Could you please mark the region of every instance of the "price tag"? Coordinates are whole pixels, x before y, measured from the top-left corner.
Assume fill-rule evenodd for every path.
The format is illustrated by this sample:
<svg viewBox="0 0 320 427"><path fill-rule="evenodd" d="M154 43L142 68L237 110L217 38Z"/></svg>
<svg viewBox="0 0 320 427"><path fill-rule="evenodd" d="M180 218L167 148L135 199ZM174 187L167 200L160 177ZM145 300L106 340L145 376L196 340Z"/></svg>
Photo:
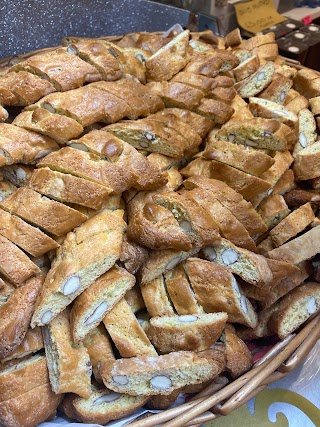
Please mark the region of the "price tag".
<svg viewBox="0 0 320 427"><path fill-rule="evenodd" d="M243 3L238 3L234 5L235 7L237 20L240 27L252 33L257 33L262 31L268 28L281 22L286 21L286 18L279 14L274 7L273 0L254 0Z"/></svg>

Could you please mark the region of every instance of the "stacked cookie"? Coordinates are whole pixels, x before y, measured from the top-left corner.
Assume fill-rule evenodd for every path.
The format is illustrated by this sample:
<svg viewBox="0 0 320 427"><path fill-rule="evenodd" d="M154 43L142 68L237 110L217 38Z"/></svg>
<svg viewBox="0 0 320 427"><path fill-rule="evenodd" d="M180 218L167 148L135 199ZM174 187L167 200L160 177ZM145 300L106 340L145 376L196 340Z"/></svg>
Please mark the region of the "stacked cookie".
<svg viewBox="0 0 320 427"><path fill-rule="evenodd" d="M179 392L198 392L222 372L234 379L251 368L252 357L243 340L275 335L283 339L320 309L319 285L312 281L313 265L320 250L317 211L319 198L316 124L318 77L286 66L278 57L273 35L262 35L243 42L237 30L222 39L208 32L191 33L187 30L167 37L145 33L128 34L115 43L102 39L64 39L64 46L33 55L6 69L0 77L0 105L25 108L13 117L4 112L0 130L0 317L5 320L0 327L1 389L6 391L0 397L0 422L7 427L32 427L54 415L58 406L71 418L86 422L103 424L122 417L145 405L161 410L175 401ZM20 408L27 404L31 411L23 418ZM35 393L38 401L28 404Z"/></svg>

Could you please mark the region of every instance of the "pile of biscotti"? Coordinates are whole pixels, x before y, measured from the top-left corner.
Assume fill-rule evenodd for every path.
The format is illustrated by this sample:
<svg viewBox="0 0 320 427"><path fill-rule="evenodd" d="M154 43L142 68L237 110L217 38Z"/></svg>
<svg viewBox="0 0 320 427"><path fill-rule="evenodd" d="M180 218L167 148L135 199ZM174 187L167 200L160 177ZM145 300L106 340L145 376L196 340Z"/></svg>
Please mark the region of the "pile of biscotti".
<svg viewBox="0 0 320 427"><path fill-rule="evenodd" d="M320 76L309 69L295 70L279 58L273 32L242 41L238 29L221 39L210 32L194 33L187 31L166 34L140 33L128 34L114 42L103 39L68 38L62 46L15 61L14 65L3 67L0 77L0 362L0 423L7 427L32 427L47 419L53 419L58 408L73 420L101 424L126 416L141 406L158 409L168 408L180 393L195 393L223 374L232 380L252 368L252 357L244 341L270 336L287 337L320 309L320 273L317 255L320 250L320 222L317 216L320 199L320 141L316 141L320 117Z"/></svg>

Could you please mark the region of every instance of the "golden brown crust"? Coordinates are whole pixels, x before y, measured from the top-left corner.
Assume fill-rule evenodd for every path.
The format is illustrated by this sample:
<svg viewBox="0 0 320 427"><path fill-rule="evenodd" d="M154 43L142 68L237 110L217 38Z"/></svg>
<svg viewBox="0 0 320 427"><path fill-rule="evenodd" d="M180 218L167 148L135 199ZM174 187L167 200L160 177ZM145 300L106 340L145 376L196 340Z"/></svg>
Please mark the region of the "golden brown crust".
<svg viewBox="0 0 320 427"><path fill-rule="evenodd" d="M294 172L296 180L306 180L316 178L320 176L319 162L320 156L320 143L319 141L310 145L296 153L295 160L293 167Z"/></svg>
<svg viewBox="0 0 320 427"><path fill-rule="evenodd" d="M292 80L280 74L275 73L271 82L269 86L261 92L258 96L265 99L281 104L285 103L287 95L293 84Z"/></svg>
<svg viewBox="0 0 320 427"><path fill-rule="evenodd" d="M104 317L103 322L105 326L120 354L124 358L130 358L136 356L154 356L158 354L150 342L147 336L134 315L124 298L118 302L108 314ZM106 367L102 365L103 372L100 370L102 377L104 376Z"/></svg>
<svg viewBox="0 0 320 427"><path fill-rule="evenodd" d="M1 360L1 363L9 360L16 359L20 359L33 353L37 352L43 348L43 343L42 332L40 326L33 329L29 328L24 338L19 346L12 352L8 356Z"/></svg>
<svg viewBox="0 0 320 427"><path fill-rule="evenodd" d="M42 108L38 108L32 111L25 111L16 116L12 123L15 125L25 129L37 132L41 134L46 135L54 140L58 143L62 143L78 136L83 132L83 128L80 124L70 117L52 113L46 109Z"/></svg>
<svg viewBox="0 0 320 427"><path fill-rule="evenodd" d="M38 163L38 166L45 167L65 173L69 173L78 177L86 179L111 188L115 193L120 193L130 188L137 181L137 174L131 169L126 168L126 170L123 165L118 165L102 159L97 155L73 148L69 147L64 147L57 152L47 156L43 160Z"/></svg>
<svg viewBox="0 0 320 427"><path fill-rule="evenodd" d="M194 53L190 61L185 68L184 71L204 75L210 77L214 77L218 75L219 71L227 71L232 69L239 65L240 61L232 52L219 50L212 50L201 53Z"/></svg>
<svg viewBox="0 0 320 427"><path fill-rule="evenodd" d="M290 211L282 195L277 194L266 197L259 205L258 212L261 216L269 230L275 226L288 215L289 215Z"/></svg>
<svg viewBox="0 0 320 427"><path fill-rule="evenodd" d="M28 253L36 257L40 256L49 251L59 247L58 243L42 232L37 228L30 225L18 217L7 212L0 208L0 234L23 249Z"/></svg>
<svg viewBox="0 0 320 427"><path fill-rule="evenodd" d="M151 82L146 85L150 90L161 98L166 108L172 108L170 107L192 110L198 105L205 94L202 90L188 85L183 83L177 82L171 81L173 82Z"/></svg>
<svg viewBox="0 0 320 427"><path fill-rule="evenodd" d="M175 314L174 309L166 288L166 283L162 274L154 279L140 286L143 299L146 307L151 317L157 316L170 315L168 316Z"/></svg>
<svg viewBox="0 0 320 427"><path fill-rule="evenodd" d="M87 219L87 216L63 204L49 199L41 195L32 189L21 187L13 194L1 202L1 207L7 211L14 214L31 223L38 226L44 230L57 236L62 236L82 223Z"/></svg>
<svg viewBox="0 0 320 427"><path fill-rule="evenodd" d="M44 195L64 203L70 203L77 204L91 208L96 210L101 208L108 196L113 191L105 186L71 175L58 172L45 167L34 171L28 184L28 187Z"/></svg>
<svg viewBox="0 0 320 427"><path fill-rule="evenodd" d="M319 96L320 94L320 79L318 74L314 70L308 69L300 69L296 74L293 79L294 85L293 83L293 88L297 91L302 95L308 99Z"/></svg>
<svg viewBox="0 0 320 427"><path fill-rule="evenodd" d="M7 302L2 305L0 309L1 318L0 339L0 359L3 359L16 349L21 343L27 332L34 309L36 300L43 283L43 277L37 277L29 279L23 286L18 288L12 293Z"/></svg>
<svg viewBox="0 0 320 427"><path fill-rule="evenodd" d="M51 386L55 393L61 393L72 392L87 399L90 395L91 383L91 372L92 374L91 364L88 353L82 343L73 343L71 333L69 319L70 310L68 309L59 314L47 325L43 329L43 335L47 361Z"/></svg>
<svg viewBox="0 0 320 427"><path fill-rule="evenodd" d="M150 318L150 325L147 332L148 336L153 344L161 354L170 352L183 350L190 351L200 351L210 348L218 339L221 335L228 318L227 313L219 313L210 314L193 314L180 316L154 317Z"/></svg>
<svg viewBox="0 0 320 427"><path fill-rule="evenodd" d="M241 375L248 371L251 367L253 363L253 359L251 353L246 345L236 333L235 329L232 325L228 323L225 328L224 335L224 342L226 350L226 368L229 373L233 378L237 378Z"/></svg>
<svg viewBox="0 0 320 427"><path fill-rule="evenodd" d="M99 326L90 331L84 339L83 343L89 355L92 366L94 377L97 382L102 383L102 378L99 371L100 365L104 364L106 370L109 363L111 368L115 358L111 344L104 327L101 323Z"/></svg>
<svg viewBox="0 0 320 427"><path fill-rule="evenodd" d="M40 273L40 269L33 263L27 255L14 244L4 236L0 235L0 272L12 282L16 285L20 285L31 276Z"/></svg>
<svg viewBox="0 0 320 427"><path fill-rule="evenodd" d="M168 108L162 111L165 113L169 112L168 113L176 115L179 119L187 123L199 134L201 138L204 138L211 129L213 128L214 124L211 120L203 116L197 114L188 110L183 109L179 108Z"/></svg>
<svg viewBox="0 0 320 427"><path fill-rule="evenodd" d="M203 314L204 312L203 307L198 303L193 290L189 279L184 267L183 262L171 270L167 271L164 275L164 282L168 293L174 306L174 307L178 314L182 315L187 314Z"/></svg>
<svg viewBox="0 0 320 427"><path fill-rule="evenodd" d="M15 65L10 69L13 71L27 71L49 80L58 91L67 91L82 86L87 82L91 82L101 80L102 77L95 67L83 61L75 55L69 54L67 48L57 48L49 52L32 56L26 60Z"/></svg>
<svg viewBox="0 0 320 427"><path fill-rule="evenodd" d="M225 183L224 182L212 179L208 179L199 176L187 179L184 183L185 189L201 188L215 194L215 197L226 207L230 210L249 232L250 236L253 236L261 232L267 231L267 228L264 223L259 214L255 211L250 203L244 200L244 198Z"/></svg>
<svg viewBox="0 0 320 427"><path fill-rule="evenodd" d="M48 81L26 71L20 71L18 72L8 72L5 76L1 76L0 83L0 103L4 105L18 105L25 106L33 103L50 93L55 92L54 86Z"/></svg>
<svg viewBox="0 0 320 427"><path fill-rule="evenodd" d="M231 118L234 113L234 109L224 102L220 100L205 98L203 98L195 109L193 110L197 113L212 120L216 124L223 124L227 122Z"/></svg>
<svg viewBox="0 0 320 427"><path fill-rule="evenodd" d="M238 82L245 79L257 71L260 65L259 57L256 55L252 55L254 56L251 56L246 60L242 62L235 68L234 67L233 73L236 80Z"/></svg>
<svg viewBox="0 0 320 427"><path fill-rule="evenodd" d="M57 408L63 397L63 395L57 395L53 392L49 383L46 383L33 390L0 403L0 422L7 427L33 427L53 416ZM38 409L35 411L26 411L26 408L31 408L33 407Z"/></svg>
<svg viewBox="0 0 320 427"><path fill-rule="evenodd" d="M114 266L101 276L75 299L70 315L70 327L74 342L82 341L88 332L98 325L107 314L124 296L127 290L134 286L135 282L135 277L119 266Z"/></svg>
<svg viewBox="0 0 320 427"><path fill-rule="evenodd" d="M0 123L0 131L1 135L0 142L0 166L3 166L7 164L20 163L28 164L36 162L39 159L49 153L58 149L58 145L50 138L46 136L40 135L32 131L26 130L10 124L4 123Z"/></svg>

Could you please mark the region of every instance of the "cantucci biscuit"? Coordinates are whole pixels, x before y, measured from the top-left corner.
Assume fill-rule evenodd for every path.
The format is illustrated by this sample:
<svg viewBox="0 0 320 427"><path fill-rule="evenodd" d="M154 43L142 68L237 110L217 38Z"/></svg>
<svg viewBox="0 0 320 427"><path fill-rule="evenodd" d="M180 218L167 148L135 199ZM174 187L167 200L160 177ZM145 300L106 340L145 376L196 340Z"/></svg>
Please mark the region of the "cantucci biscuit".
<svg viewBox="0 0 320 427"><path fill-rule="evenodd" d="M149 397L139 396L131 396L127 394L114 392L101 386L99 387L92 385L92 389L89 398L85 399L72 394L66 397L60 407L65 414L71 419L75 419L84 423L93 423L101 425L105 425L110 421L122 418L130 414L145 404Z"/></svg>
<svg viewBox="0 0 320 427"><path fill-rule="evenodd" d="M187 190L191 190L195 188L201 188L215 195L216 199L224 206L230 210L233 214L244 226L248 231L251 237L261 232L267 231L267 228L260 216L253 208L249 202L245 201L243 197L225 183L221 181L207 178L200 176L199 176L186 179L183 184Z"/></svg>
<svg viewBox="0 0 320 427"><path fill-rule="evenodd" d="M320 288L318 283L312 282L306 282L296 288L286 295L276 304L277 308L276 312L273 314L268 323L268 327L270 331L278 335L280 339L284 339L295 330L310 317L318 312L320 308Z"/></svg>
<svg viewBox="0 0 320 427"><path fill-rule="evenodd" d="M113 307L125 294L127 290L134 286L135 282L135 277L122 268L114 265L112 268L101 276L88 288L79 295L74 302L70 315L71 332L75 342L82 341L89 331L96 327Z"/></svg>
<svg viewBox="0 0 320 427"><path fill-rule="evenodd" d="M104 160L100 157L92 153L85 152L71 147L63 147L57 152L47 156L38 163L38 166L43 167L48 167L53 170L60 172L69 174L98 183L112 189L114 192L119 193L129 189L136 181L138 177L136 173L130 168L125 168L123 164L112 163L112 162Z"/></svg>
<svg viewBox="0 0 320 427"><path fill-rule="evenodd" d="M28 187L44 195L61 202L66 203L71 203L76 204L97 210L102 207L108 196L112 191L112 189L107 187L85 179L71 175L52 170L47 167L34 170L29 182Z"/></svg>
<svg viewBox="0 0 320 427"><path fill-rule="evenodd" d="M150 281L142 285L141 286L141 293L146 307L151 317L168 315L168 316L176 314L171 300L169 296L169 291L167 290L166 281L163 275L161 275Z"/></svg>
<svg viewBox="0 0 320 427"><path fill-rule="evenodd" d="M0 123L0 130L1 134L0 141L0 166L8 165L16 163L30 164L35 162L49 153L57 150L58 146L54 140L46 136L40 135L35 132L20 128L11 124L4 123Z"/></svg>
<svg viewBox="0 0 320 427"><path fill-rule="evenodd" d="M29 328L26 333L23 340L17 348L7 356L1 360L1 363L11 360L16 359L20 359L35 353L44 348L42 333L40 326L33 329Z"/></svg>
<svg viewBox="0 0 320 427"><path fill-rule="evenodd" d="M0 360L6 357L15 350L16 350L23 340L27 332L34 309L37 297L43 284L43 276L39 276L30 279L23 285L11 292L4 303L0 307L1 322L0 329Z"/></svg>
<svg viewBox="0 0 320 427"><path fill-rule="evenodd" d="M183 68L186 66L190 58L188 51L189 49L189 30L186 30L179 34L163 47L146 60L146 67L147 79L150 81L162 81L169 80Z"/></svg>
<svg viewBox="0 0 320 427"><path fill-rule="evenodd" d="M209 349L199 353L181 351L155 357L145 356L117 360L114 364L112 371L105 375L102 365L101 372L105 385L109 388L117 392L124 392L130 395L156 395L161 394L166 395L170 394L174 390L182 387L188 384L196 384L215 377L223 370L225 362L224 357L224 352L217 349Z"/></svg>
<svg viewBox="0 0 320 427"><path fill-rule="evenodd" d="M251 252L245 249L237 247L229 241L225 239L221 239L221 243L218 245L209 246L203 249L203 252L205 256L209 261L217 263L227 268L231 272L240 276L245 281L253 285L260 287L268 287L272 280L272 273L267 263L266 259L262 256Z"/></svg>
<svg viewBox="0 0 320 427"><path fill-rule="evenodd" d="M220 71L227 71L232 69L239 65L240 62L238 58L231 52L219 50L211 50L206 52L200 53L194 53L191 59L187 65L183 70L191 73L204 75L210 77L216 77Z"/></svg>
<svg viewBox="0 0 320 427"><path fill-rule="evenodd" d="M315 119L312 113L307 109L302 109L298 114L298 129L299 139L295 146L294 145L293 156L294 156L300 151L308 146L312 145L316 141L317 137L316 128L316 124Z"/></svg>
<svg viewBox="0 0 320 427"><path fill-rule="evenodd" d="M25 187L21 187L14 193L1 202L1 208L13 214L18 216L36 226L56 236L62 236L82 223L87 220L87 216L68 206L56 201L51 200L48 198L31 189Z"/></svg>
<svg viewBox="0 0 320 427"><path fill-rule="evenodd" d="M176 115L179 119L190 125L203 139L212 128L213 128L214 124L210 119L185 109L177 108L168 108L164 110L163 109L163 113L167 113ZM157 114L161 114L161 110L160 112Z"/></svg>
<svg viewBox="0 0 320 427"><path fill-rule="evenodd" d="M205 150L202 155L205 159L212 159L229 165L230 166L240 169L242 171L259 177L264 172L268 170L274 164L274 159L270 156L262 152L260 152L248 146L244 146L221 140L216 139L213 135L209 134L207 140L207 145Z"/></svg>
<svg viewBox="0 0 320 427"><path fill-rule="evenodd" d="M236 279L227 267L196 258L189 258L186 262L186 271L198 302L204 308L207 313L216 313L222 311L227 312L229 322L235 322L252 327L256 326L257 318L250 301L245 296L239 286Z"/></svg>
<svg viewBox="0 0 320 427"><path fill-rule="evenodd" d="M271 195L267 197L259 204L258 211L265 223L269 230L271 229L281 222L285 217L289 215L290 211L282 195L278 194L274 194L276 195Z"/></svg>
<svg viewBox="0 0 320 427"><path fill-rule="evenodd" d="M276 120L261 118L254 118L250 120L246 120L237 122L225 127L217 132L216 137L217 139L226 140L231 142L258 148L263 148L282 151L287 149L293 141L294 135L286 125L282 124Z"/></svg>
<svg viewBox="0 0 320 427"><path fill-rule="evenodd" d="M237 336L235 328L229 322L225 328L224 333L222 339L225 345L226 351L226 370L233 378L237 378L244 373L248 371L251 367L253 363L253 359L250 351L244 341L242 341L240 337Z"/></svg>
<svg viewBox="0 0 320 427"><path fill-rule="evenodd" d="M298 121L298 118L296 114L290 111L285 107L273 101L267 99L255 97L249 97L249 108L252 113L255 117L260 117L270 119L276 119L280 122L291 127L294 127Z"/></svg>
<svg viewBox="0 0 320 427"><path fill-rule="evenodd" d="M90 361L92 365L93 374L97 382L102 383L102 379L99 370L101 364L104 363L106 370L106 365L109 363L111 367L115 359L115 357L110 340L107 335L105 327L101 324L95 328L88 332L86 336L83 341L83 344L87 351L89 355Z"/></svg>
<svg viewBox="0 0 320 427"><path fill-rule="evenodd" d="M139 284L135 284L132 288L127 291L125 295L125 299L131 309L134 313L136 313L145 308L145 306L141 291Z"/></svg>
<svg viewBox="0 0 320 427"><path fill-rule="evenodd" d="M292 212L270 231L270 235L275 246L276 247L280 246L297 235L307 227L315 218L313 210L310 203L301 206L297 209Z"/></svg>
<svg viewBox="0 0 320 427"><path fill-rule="evenodd" d="M273 78L269 86L261 92L258 96L265 99L272 101L279 104L283 104L286 100L288 93L294 83L291 79L286 77L281 74L275 73Z"/></svg>
<svg viewBox="0 0 320 427"><path fill-rule="evenodd" d="M60 47L48 52L43 53L38 55L34 55L27 59L18 63L11 68L12 71L27 71L37 75L47 80L59 91L67 91L84 85L84 83L100 80L102 77L96 68L90 64L83 61L76 55L68 53L67 48Z"/></svg>
<svg viewBox="0 0 320 427"><path fill-rule="evenodd" d="M45 135L53 139L59 144L63 144L70 139L78 137L84 130L82 125L75 120L73 118L58 114L54 114L47 109L43 108L38 108L32 111L25 111L16 116L12 123L15 125L28 130L37 132L43 135Z"/></svg>
<svg viewBox="0 0 320 427"><path fill-rule="evenodd" d="M125 223L122 217L124 212L120 210L110 211L106 210L99 213L85 222L84 224L68 234L60 247L48 273L39 298L32 322L32 326L41 326L49 322L102 274L109 270L115 263L119 259ZM91 250L94 246L95 250Z"/></svg>
<svg viewBox="0 0 320 427"><path fill-rule="evenodd" d="M179 315L198 314L203 314L204 310L202 306L198 302L188 276L186 272L184 263L179 263L174 269L167 271L164 275L164 285L167 292L176 311ZM174 313L172 309L172 314Z"/></svg>
<svg viewBox="0 0 320 427"><path fill-rule="evenodd" d="M257 71L245 79L239 82L235 86L239 95L243 98L248 98L256 95L264 89L269 85L273 77L275 70L274 64L271 62L267 62L267 63L259 67Z"/></svg>
<svg viewBox="0 0 320 427"><path fill-rule="evenodd" d="M0 234L21 248L34 257L38 257L51 250L58 248L59 244L54 240L42 232L37 228L32 226L17 216L11 214L0 208Z"/></svg>
<svg viewBox="0 0 320 427"><path fill-rule="evenodd" d="M72 339L69 320L70 310L66 309L43 327L43 336L50 380L52 388L55 393L64 393L68 392L77 394L82 397L87 398L90 396L92 368L88 353L82 343L74 343Z"/></svg>
<svg viewBox="0 0 320 427"><path fill-rule="evenodd" d="M114 344L123 358L131 358L135 356L156 356L157 353L138 321L125 299L123 298L107 313L103 320L103 322ZM103 372L106 372L106 364L101 364L100 374L104 380L104 376Z"/></svg>
<svg viewBox="0 0 320 427"><path fill-rule="evenodd" d="M211 161L203 158L196 158L196 159L187 164L184 168L180 170L181 174L186 177L189 178L195 176L199 176L203 177L210 178L211 174Z"/></svg>
<svg viewBox="0 0 320 427"><path fill-rule="evenodd" d="M21 285L30 277L40 273L40 270L36 264L34 264L28 256L12 242L2 235L0 233L0 273L2 274L17 286Z"/></svg>
<svg viewBox="0 0 320 427"><path fill-rule="evenodd" d="M245 79L257 71L260 65L260 63L259 59L257 55L252 55L240 63L237 67L233 69L233 73L236 80L238 82Z"/></svg>
<svg viewBox="0 0 320 427"><path fill-rule="evenodd" d="M293 83L293 88L308 99L311 98L316 97L320 95L320 79L318 74L314 70L308 69L300 69L296 74L293 79L294 85Z"/></svg>
<svg viewBox="0 0 320 427"><path fill-rule="evenodd" d="M228 317L227 313L219 313L201 314L191 314L171 316L153 317L150 320L150 325L148 329L147 334L151 341L160 353L169 353L173 351L187 350L188 351L201 351L209 348L217 341L221 334L227 321Z"/></svg>
<svg viewBox="0 0 320 427"><path fill-rule="evenodd" d="M320 152L320 141L318 141L300 150L295 156L295 161L293 166L293 170L296 178L296 180L306 180L316 178L320 176L319 162Z"/></svg>
<svg viewBox="0 0 320 427"><path fill-rule="evenodd" d="M203 98L200 102L198 106L194 110L195 112L211 120L216 124L223 124L227 122L231 118L234 113L234 109L229 105L227 103L220 100L207 98Z"/></svg>

